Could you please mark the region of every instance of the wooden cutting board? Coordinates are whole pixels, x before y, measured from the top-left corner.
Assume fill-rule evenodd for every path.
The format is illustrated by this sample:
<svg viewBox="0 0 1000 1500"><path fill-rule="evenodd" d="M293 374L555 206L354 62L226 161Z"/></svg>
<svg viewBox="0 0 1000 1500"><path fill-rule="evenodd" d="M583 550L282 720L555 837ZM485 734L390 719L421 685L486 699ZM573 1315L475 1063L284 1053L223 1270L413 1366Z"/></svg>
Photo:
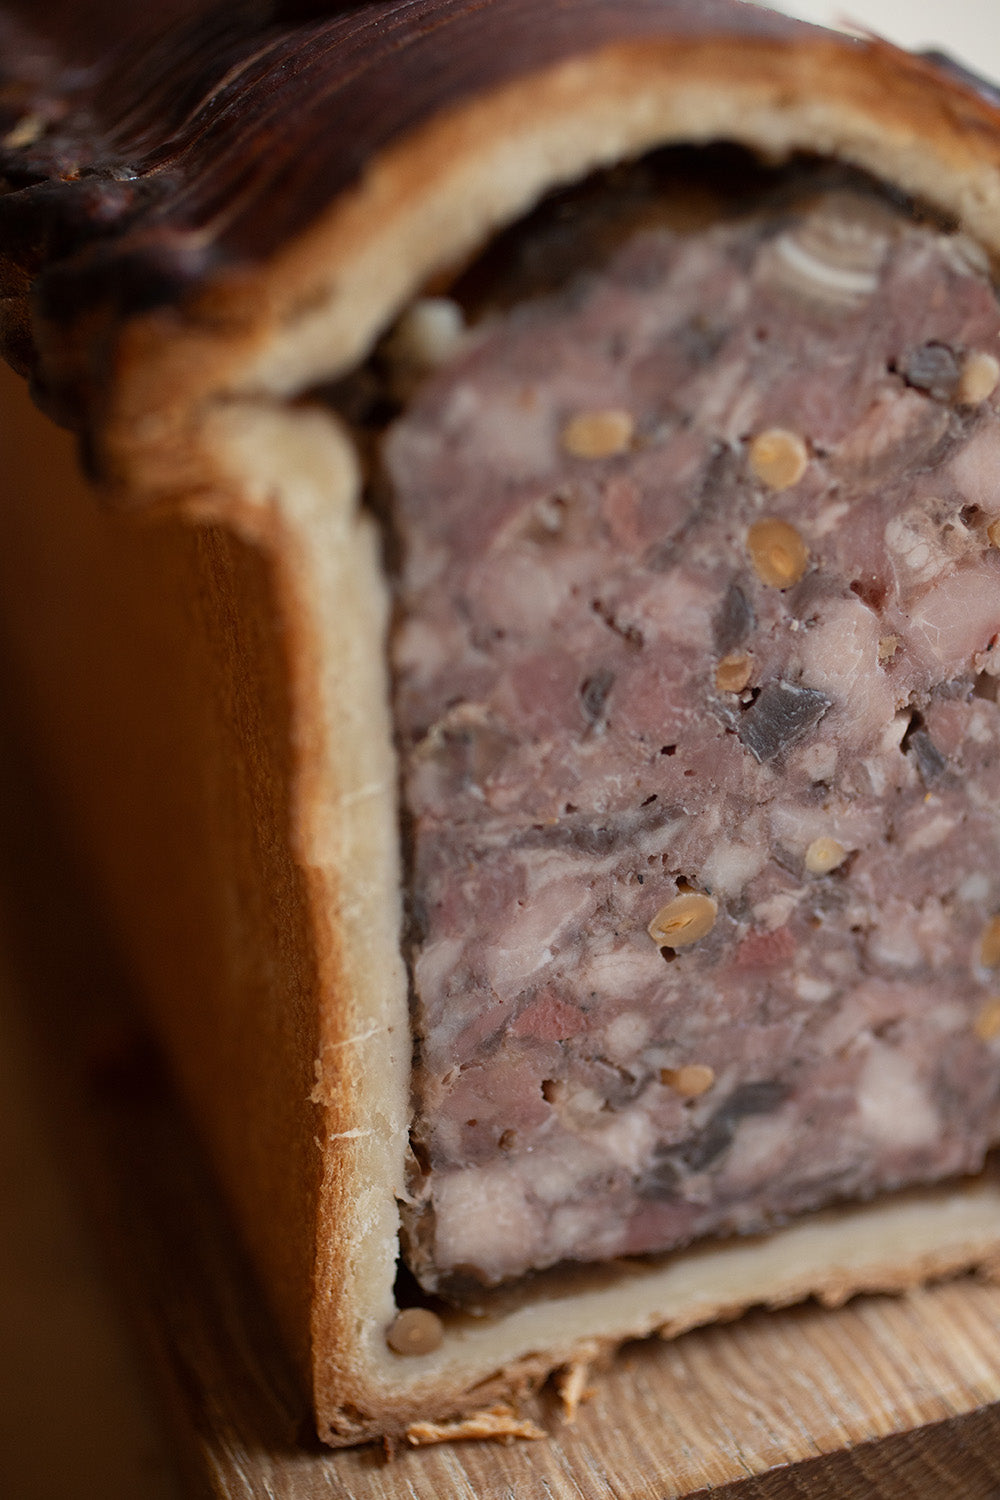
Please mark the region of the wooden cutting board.
<svg viewBox="0 0 1000 1500"><path fill-rule="evenodd" d="M186 1494L281 1500L658 1500L712 1491L739 1500L767 1497L911 1497L915 1500L996 1500L1000 1495L1000 1346L1000 1288L969 1277L897 1298L861 1298L834 1312L811 1304L627 1348L611 1368L593 1375L594 1394L569 1427L549 1390L525 1400L523 1409L550 1433L545 1441L454 1444L385 1456L379 1447L332 1453L316 1444L307 1412L201 1156L150 1044L134 1019L131 997L66 852L51 839L27 767L0 747L0 774L8 791L0 812L0 1005L20 1019L22 1091L55 1130L58 1162L85 1202L112 1267L116 1303L126 1308ZM56 1327L35 1326L53 1350L52 1411L37 1413L41 1434L64 1434L76 1403L62 1367L72 1358L64 1276L49 1313ZM135 1438L136 1417L118 1402L100 1433L101 1418L88 1417L87 1440L118 1456ZM117 1494L85 1485L95 1454L57 1489L34 1488L31 1500ZM133 1490L124 1479L121 1497L153 1492L138 1472ZM93 1320L75 1338L99 1343ZM18 1286L7 1285L8 1305L17 1304Z"/></svg>

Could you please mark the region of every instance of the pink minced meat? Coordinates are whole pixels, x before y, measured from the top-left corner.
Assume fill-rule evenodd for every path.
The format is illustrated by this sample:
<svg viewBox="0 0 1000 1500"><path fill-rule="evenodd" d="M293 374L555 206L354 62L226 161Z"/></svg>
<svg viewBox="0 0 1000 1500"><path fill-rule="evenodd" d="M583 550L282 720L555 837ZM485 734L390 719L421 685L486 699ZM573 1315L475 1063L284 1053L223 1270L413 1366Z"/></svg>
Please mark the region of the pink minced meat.
<svg viewBox="0 0 1000 1500"><path fill-rule="evenodd" d="M717 224L697 233L641 230L600 270L481 324L388 432L385 451L402 551L393 660L413 909L412 971L417 1032L415 1162L404 1237L411 1266L428 1289L497 1282L556 1263L668 1250L705 1234L754 1231L817 1205L975 1169L1000 1135L1000 1013L990 924L1000 909L999 549L1000 419L990 387L1000 340L997 300L972 246L863 198L836 194L796 210ZM748 531L756 520L786 521L805 548L800 575L783 587L767 578ZM683 892L712 898L715 925L689 946L659 945L648 926ZM787 484L755 459L754 439L774 428L804 445L805 471ZM579 457L572 419L611 411L621 430L620 452Z"/></svg>

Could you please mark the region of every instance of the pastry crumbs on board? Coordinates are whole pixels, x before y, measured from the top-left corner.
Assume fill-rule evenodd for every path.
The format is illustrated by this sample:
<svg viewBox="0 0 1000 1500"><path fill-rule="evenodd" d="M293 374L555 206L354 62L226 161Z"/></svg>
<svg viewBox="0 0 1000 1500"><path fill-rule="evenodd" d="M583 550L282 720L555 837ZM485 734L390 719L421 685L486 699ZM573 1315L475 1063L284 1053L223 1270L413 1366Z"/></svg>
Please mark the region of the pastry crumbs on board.
<svg viewBox="0 0 1000 1500"><path fill-rule="evenodd" d="M994 997L982 1007L973 1025L974 1034L983 1042L990 1042L1000 1035L1000 997Z"/></svg>
<svg viewBox="0 0 1000 1500"><path fill-rule="evenodd" d="M963 362L955 398L959 405L978 405L990 397L1000 382L1000 362L993 356L981 351L973 351L968 354Z"/></svg>
<svg viewBox="0 0 1000 1500"><path fill-rule="evenodd" d="M706 1092L715 1083L715 1072L710 1066L702 1064L688 1064L676 1069L664 1068L660 1070L660 1082L672 1088L682 1097L691 1098L698 1097Z"/></svg>
<svg viewBox="0 0 1000 1500"><path fill-rule="evenodd" d="M805 573L809 560L809 551L799 532L789 522L769 516L753 523L747 531L747 546L753 568L761 582L770 587L785 589L797 583Z"/></svg>
<svg viewBox="0 0 1000 1500"><path fill-rule="evenodd" d="M814 874L825 874L839 867L846 857L847 850L838 840L827 836L822 836L813 840L807 848L805 858L805 866L808 872Z"/></svg>
<svg viewBox="0 0 1000 1500"><path fill-rule="evenodd" d="M591 1368L597 1352L595 1347L590 1346L592 1352L582 1354L555 1373L554 1384L562 1406L562 1419L565 1425L574 1425L580 1405L592 1399L597 1393L596 1387L588 1385Z"/></svg>
<svg viewBox="0 0 1000 1500"><path fill-rule="evenodd" d="M685 892L675 898L660 909L647 928L649 935L658 946L676 948L690 945L707 935L714 926L718 911L717 903L710 897L701 893Z"/></svg>
<svg viewBox="0 0 1000 1500"><path fill-rule="evenodd" d="M620 409L606 409L581 412L570 419L563 428L561 439L563 449L574 458L598 459L617 455L627 450L633 439L635 427L634 417L628 411Z"/></svg>
<svg viewBox="0 0 1000 1500"><path fill-rule="evenodd" d="M498 1404L454 1420L441 1422L422 1421L413 1423L405 1431L405 1441L414 1447L464 1440L485 1440L508 1441L519 1438L536 1440L547 1438L547 1433L530 1419L519 1418L513 1408L505 1404Z"/></svg>
<svg viewBox="0 0 1000 1500"><path fill-rule="evenodd" d="M748 452L748 462L751 473L759 481L774 490L783 490L796 484L802 477L808 465L809 457L805 443L798 434L781 428L774 428L763 431L752 440Z"/></svg>

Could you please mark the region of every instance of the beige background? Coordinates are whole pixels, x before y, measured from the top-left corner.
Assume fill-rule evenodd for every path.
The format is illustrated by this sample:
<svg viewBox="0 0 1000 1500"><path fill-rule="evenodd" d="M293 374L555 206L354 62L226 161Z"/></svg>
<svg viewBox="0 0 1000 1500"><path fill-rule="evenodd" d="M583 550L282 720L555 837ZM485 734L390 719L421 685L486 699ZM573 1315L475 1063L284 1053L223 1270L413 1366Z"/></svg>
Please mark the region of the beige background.
<svg viewBox="0 0 1000 1500"><path fill-rule="evenodd" d="M1000 3L996 0L777 0L773 7L816 23L831 26L856 22L903 46L912 48L941 47L981 74L1000 80Z"/></svg>

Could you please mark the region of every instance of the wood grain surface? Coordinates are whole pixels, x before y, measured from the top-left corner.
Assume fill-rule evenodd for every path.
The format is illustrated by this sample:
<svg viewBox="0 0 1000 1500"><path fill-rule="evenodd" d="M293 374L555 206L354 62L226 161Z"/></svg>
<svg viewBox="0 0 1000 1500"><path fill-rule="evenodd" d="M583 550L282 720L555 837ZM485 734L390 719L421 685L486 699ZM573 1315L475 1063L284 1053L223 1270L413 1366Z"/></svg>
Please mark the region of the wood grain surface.
<svg viewBox="0 0 1000 1500"><path fill-rule="evenodd" d="M691 1333L671 1343L637 1343L594 1379L596 1394L568 1427L548 1389L525 1400L524 1410L549 1430L548 1440L497 1445L472 1442L397 1453L390 1462L378 1447L328 1453L313 1438L310 1419L200 1155L151 1046L132 1016L128 990L65 852L40 833L46 823L34 793L22 792L5 799L3 945L11 961L3 1003L28 1016L66 1168L90 1205L141 1344L187 1494L250 1500L432 1500L663 1500L710 1491L738 1500L778 1497L913 1497L918 1500L986 1500L1000 1492L1000 1386L1000 1288L969 1278L897 1298L862 1298L835 1312L808 1305ZM7 787L24 787L26 772L1 765Z"/></svg>

